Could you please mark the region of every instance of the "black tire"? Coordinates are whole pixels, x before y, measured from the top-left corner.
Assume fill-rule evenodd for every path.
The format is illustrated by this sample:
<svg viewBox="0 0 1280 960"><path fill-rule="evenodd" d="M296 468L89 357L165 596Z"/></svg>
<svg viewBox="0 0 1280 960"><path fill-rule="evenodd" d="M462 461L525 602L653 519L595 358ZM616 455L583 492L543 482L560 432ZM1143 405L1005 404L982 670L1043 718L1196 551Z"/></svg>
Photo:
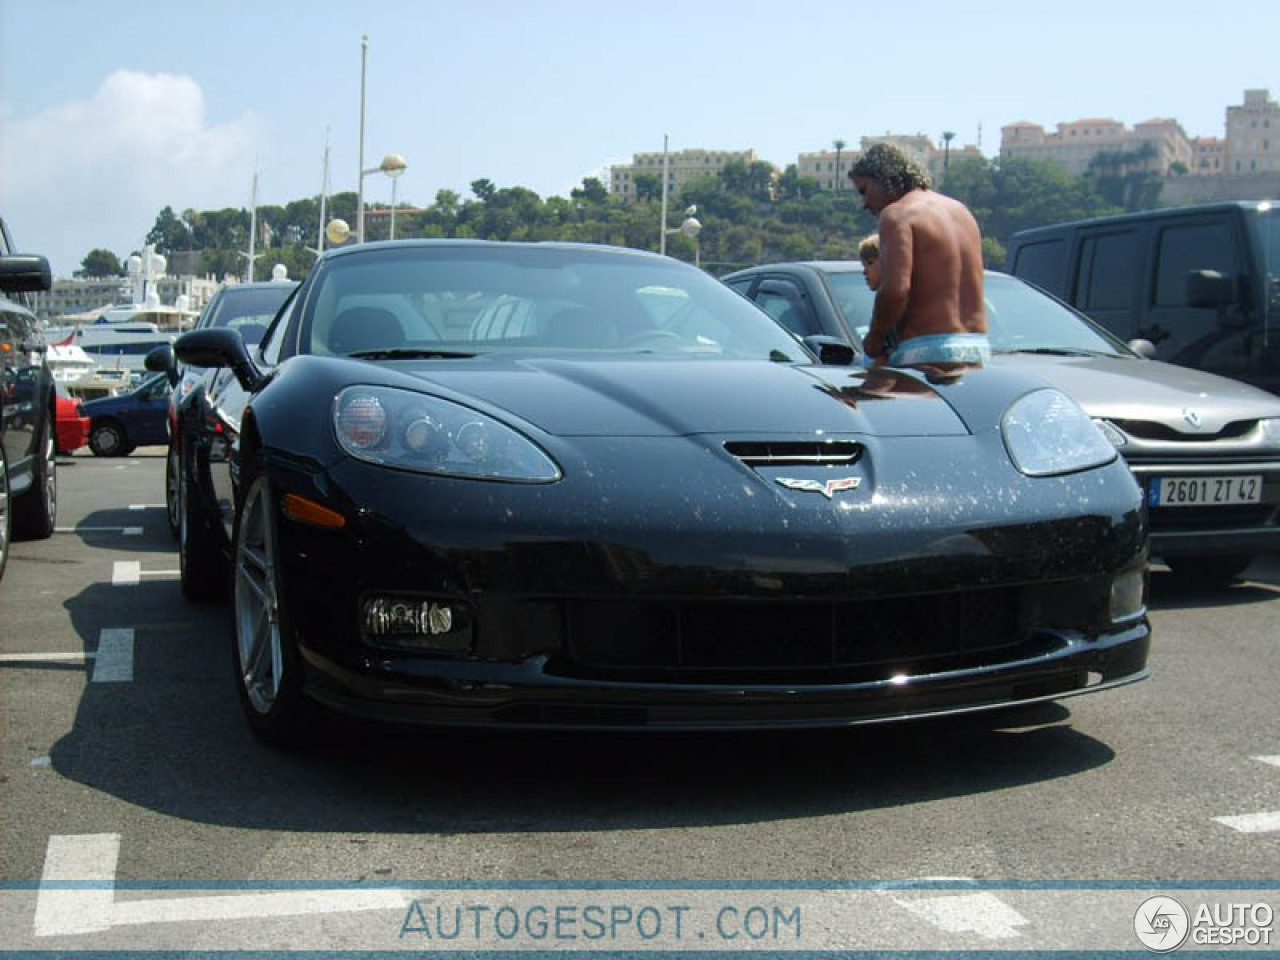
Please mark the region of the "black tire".
<svg viewBox="0 0 1280 960"><path fill-rule="evenodd" d="M171 438L168 448L166 463L165 493L167 518L171 532L175 539L179 536L180 528L180 506L179 493L181 461L176 438Z"/></svg>
<svg viewBox="0 0 1280 960"><path fill-rule="evenodd" d="M0 445L0 579L2 579L7 562L11 540L11 505L7 457L1 443Z"/></svg>
<svg viewBox="0 0 1280 960"><path fill-rule="evenodd" d="M1230 554L1210 556L1178 556L1165 558L1166 563L1178 579L1190 585L1209 587L1221 587L1231 583L1250 566L1254 559L1252 555Z"/></svg>
<svg viewBox="0 0 1280 960"><path fill-rule="evenodd" d="M20 496L11 499L11 534L14 539L29 540L47 539L52 535L55 526L57 502L56 447L53 437L50 420L46 419L36 443L37 458L33 466L32 483L30 489Z"/></svg>
<svg viewBox="0 0 1280 960"><path fill-rule="evenodd" d="M95 456L104 457L113 457L124 456L134 448L129 443L124 427L115 420L104 420L92 423L88 442L91 450Z"/></svg>
<svg viewBox="0 0 1280 960"><path fill-rule="evenodd" d="M318 713L315 704L303 695L303 667L280 582L279 565L281 558L276 530L279 519L275 495L260 462L249 461L242 473L235 522L233 567L232 663L241 705L252 732L263 744L282 749L296 747L312 738Z"/></svg>
<svg viewBox="0 0 1280 960"><path fill-rule="evenodd" d="M209 522L200 505L198 496L190 480L190 472L195 465L179 460L179 488L177 492L179 521L177 530L181 588L184 598L193 602L209 602L224 599L227 587L227 568L223 557L217 547Z"/></svg>

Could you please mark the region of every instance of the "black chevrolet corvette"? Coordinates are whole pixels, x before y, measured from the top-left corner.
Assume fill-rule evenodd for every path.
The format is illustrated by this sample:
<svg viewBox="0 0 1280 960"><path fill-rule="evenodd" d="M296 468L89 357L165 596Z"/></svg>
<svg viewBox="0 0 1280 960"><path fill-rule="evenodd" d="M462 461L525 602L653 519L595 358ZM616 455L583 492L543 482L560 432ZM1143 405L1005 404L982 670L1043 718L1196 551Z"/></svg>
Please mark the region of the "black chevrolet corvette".
<svg viewBox="0 0 1280 960"><path fill-rule="evenodd" d="M1147 527L1138 486L1111 446L1073 402L1028 375L979 369L941 377L917 370L855 370L848 349L818 343L825 362L746 300L693 267L648 253L587 245L417 241L352 246L326 252L252 353L234 330L196 330L176 343L182 362L220 368L185 402L181 471L183 577L190 595L215 592L220 577L232 583L235 669L245 713L260 738L284 743L300 734L316 704L347 714L431 724L632 729L830 726L986 709L1113 687L1146 677L1149 633L1144 604Z"/></svg>

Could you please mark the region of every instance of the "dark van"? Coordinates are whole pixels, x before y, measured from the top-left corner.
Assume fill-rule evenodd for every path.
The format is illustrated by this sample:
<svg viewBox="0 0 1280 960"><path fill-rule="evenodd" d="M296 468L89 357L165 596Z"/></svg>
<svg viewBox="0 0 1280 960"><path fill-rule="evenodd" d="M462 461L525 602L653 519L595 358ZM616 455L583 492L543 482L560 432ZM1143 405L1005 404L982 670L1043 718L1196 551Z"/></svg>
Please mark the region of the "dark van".
<svg viewBox="0 0 1280 960"><path fill-rule="evenodd" d="M1068 302L1126 341L1144 340L1155 346L1155 358L1235 378L1280 394L1280 209L1267 202L1234 202L1156 210L1113 217L1078 221L1017 232L1009 242L1007 270Z"/></svg>

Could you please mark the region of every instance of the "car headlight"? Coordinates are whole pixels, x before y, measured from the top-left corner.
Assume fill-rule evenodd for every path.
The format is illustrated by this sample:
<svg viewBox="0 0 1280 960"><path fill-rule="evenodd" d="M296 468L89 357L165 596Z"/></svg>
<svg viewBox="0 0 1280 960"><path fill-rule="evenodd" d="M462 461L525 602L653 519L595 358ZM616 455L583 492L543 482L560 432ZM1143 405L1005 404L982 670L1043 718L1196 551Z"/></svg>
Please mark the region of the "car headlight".
<svg viewBox="0 0 1280 960"><path fill-rule="evenodd" d="M1266 418L1259 421L1259 425L1262 431L1264 442L1269 445L1280 446L1280 418Z"/></svg>
<svg viewBox="0 0 1280 960"><path fill-rule="evenodd" d="M1094 423L1097 427L1116 449L1120 449L1127 445L1127 437L1121 430L1106 420L1098 419L1094 419Z"/></svg>
<svg viewBox="0 0 1280 960"><path fill-rule="evenodd" d="M343 450L357 459L389 467L446 476L503 481L545 483L560 479L561 473L554 461L528 438L491 417L457 403L409 391L375 386L352 386L341 391L334 400L333 418L336 437Z"/></svg>
<svg viewBox="0 0 1280 960"><path fill-rule="evenodd" d="M1026 395L1011 405L1002 419L1001 428L1007 450L1016 467L1028 476L1051 476L1075 472L1103 465L1117 459L1116 450L1094 423L1075 402L1056 390L1044 389Z"/></svg>

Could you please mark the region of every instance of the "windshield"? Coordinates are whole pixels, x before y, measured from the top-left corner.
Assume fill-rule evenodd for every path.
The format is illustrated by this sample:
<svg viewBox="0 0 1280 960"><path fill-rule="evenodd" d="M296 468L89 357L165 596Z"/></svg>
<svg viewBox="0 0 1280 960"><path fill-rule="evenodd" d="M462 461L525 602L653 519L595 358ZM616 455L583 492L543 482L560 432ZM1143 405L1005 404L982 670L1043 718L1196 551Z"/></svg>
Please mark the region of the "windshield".
<svg viewBox="0 0 1280 960"><path fill-rule="evenodd" d="M239 330L245 343L252 346L258 344L279 308L295 287L295 283L281 283L267 287L239 288L233 287L225 288L212 304L208 320L199 326L234 328Z"/></svg>
<svg viewBox="0 0 1280 960"><path fill-rule="evenodd" d="M1130 354L1122 345L1070 309L1042 292L1015 278L1001 274L987 273L984 279L984 293L991 346L994 352L1038 351L1096 353L1119 356ZM867 287L862 272L827 273L828 281L851 330L861 339L869 328L875 294Z"/></svg>
<svg viewBox="0 0 1280 960"><path fill-rule="evenodd" d="M347 355L469 354L511 351L539 353L586 352L807 362L805 349L760 310L700 270L672 260L597 249L509 245L411 246L368 250L330 260L316 274L306 298L298 352Z"/></svg>

